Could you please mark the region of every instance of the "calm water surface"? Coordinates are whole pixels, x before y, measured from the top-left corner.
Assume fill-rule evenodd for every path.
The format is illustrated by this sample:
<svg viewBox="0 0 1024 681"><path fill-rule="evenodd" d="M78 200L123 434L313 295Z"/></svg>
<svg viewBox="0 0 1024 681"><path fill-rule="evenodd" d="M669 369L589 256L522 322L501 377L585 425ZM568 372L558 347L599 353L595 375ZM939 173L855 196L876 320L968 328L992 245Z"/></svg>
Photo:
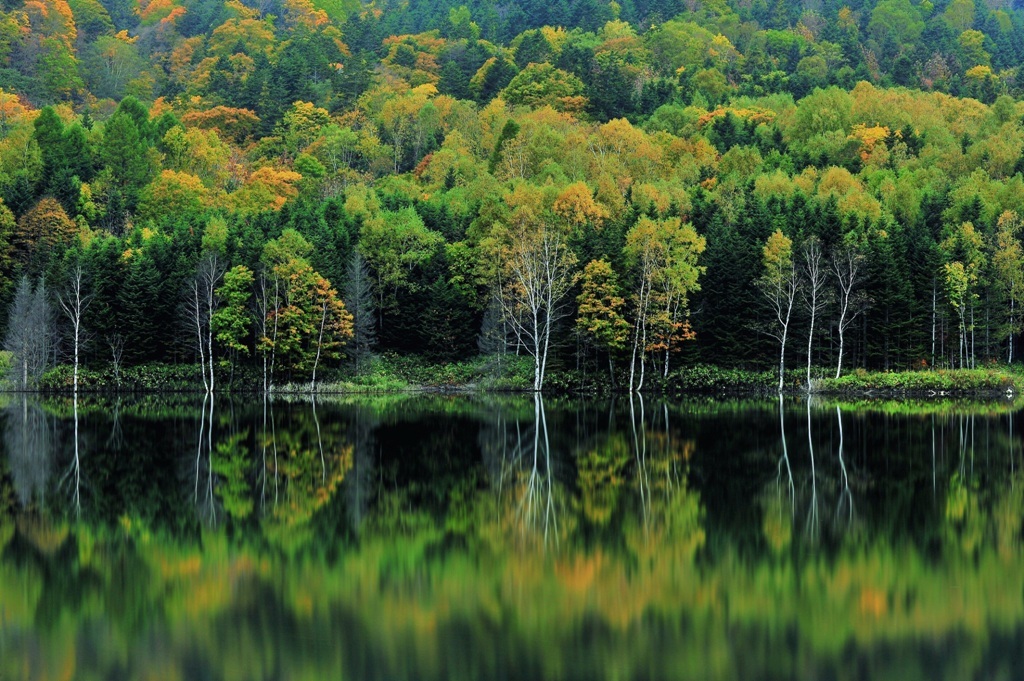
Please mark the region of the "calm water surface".
<svg viewBox="0 0 1024 681"><path fill-rule="evenodd" d="M1010 401L978 404L690 401L667 403L636 399L596 402L470 397L392 397L262 403L257 399L43 400L6 396L3 406L0 464L0 681L47 679L1018 679L1024 677L1023 413Z"/></svg>

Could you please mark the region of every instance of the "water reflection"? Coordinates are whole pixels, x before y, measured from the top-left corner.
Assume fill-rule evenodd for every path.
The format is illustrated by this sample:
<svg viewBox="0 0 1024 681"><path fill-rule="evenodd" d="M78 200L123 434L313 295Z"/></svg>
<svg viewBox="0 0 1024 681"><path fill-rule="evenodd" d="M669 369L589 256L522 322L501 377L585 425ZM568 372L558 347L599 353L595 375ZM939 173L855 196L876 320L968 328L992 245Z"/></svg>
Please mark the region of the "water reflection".
<svg viewBox="0 0 1024 681"><path fill-rule="evenodd" d="M145 398L137 401L34 400L18 395L5 406L0 477L0 679L77 677L358 678L842 678L850 668L869 678L1017 677L1024 666L1024 496L1016 409L1012 404L767 402L656 402L637 396L600 404L526 397L401 397L285 402Z"/></svg>

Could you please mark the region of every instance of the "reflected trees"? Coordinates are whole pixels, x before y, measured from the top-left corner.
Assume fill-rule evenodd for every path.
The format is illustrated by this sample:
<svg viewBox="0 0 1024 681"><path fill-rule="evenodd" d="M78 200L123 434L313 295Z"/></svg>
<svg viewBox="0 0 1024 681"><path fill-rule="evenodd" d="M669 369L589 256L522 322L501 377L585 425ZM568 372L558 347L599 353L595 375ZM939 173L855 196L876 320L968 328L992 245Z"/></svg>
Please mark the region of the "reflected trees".
<svg viewBox="0 0 1024 681"><path fill-rule="evenodd" d="M52 474L54 449L54 424L39 402L25 394L21 394L7 407L4 432L4 442L18 500L23 507L43 500Z"/></svg>
<svg viewBox="0 0 1024 681"><path fill-rule="evenodd" d="M545 548L552 540L557 547L562 537L568 535L569 525L560 522L559 516L564 513L566 505L565 493L554 476L550 435L548 431L547 416L543 398L538 392L533 395L533 422L525 424L517 416L512 424L506 421L507 426L514 435L508 447L504 441L499 444L501 451L497 487L499 509L510 514L505 518L509 526L516 528L523 539L538 537Z"/></svg>

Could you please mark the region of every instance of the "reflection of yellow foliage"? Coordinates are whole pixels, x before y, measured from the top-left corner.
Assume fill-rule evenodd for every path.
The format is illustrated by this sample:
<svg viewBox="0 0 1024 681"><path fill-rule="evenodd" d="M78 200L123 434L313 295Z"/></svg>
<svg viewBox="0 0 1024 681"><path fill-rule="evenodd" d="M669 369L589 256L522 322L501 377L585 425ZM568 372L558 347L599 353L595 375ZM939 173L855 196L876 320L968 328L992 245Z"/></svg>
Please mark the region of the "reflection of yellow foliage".
<svg viewBox="0 0 1024 681"><path fill-rule="evenodd" d="M859 603L859 608L861 613L878 618L882 617L887 612L887 597L885 593L879 590L868 587L864 587L861 592Z"/></svg>
<svg viewBox="0 0 1024 681"><path fill-rule="evenodd" d="M618 499L625 480L625 469L630 457L630 447L623 434L615 434L599 445L581 453L577 460L578 480L584 517L589 521L597 525L607 524L618 504Z"/></svg>
<svg viewBox="0 0 1024 681"><path fill-rule="evenodd" d="M596 576L600 571L605 558L600 550L595 553L575 556L570 559L556 562L556 570L560 583L570 590L578 592L587 592L592 588Z"/></svg>
<svg viewBox="0 0 1024 681"><path fill-rule="evenodd" d="M269 540L287 549L296 549L312 539L309 524L316 512L328 503L353 465L353 445L325 444L325 450L322 454L317 446L304 446L295 439L289 441L278 434L278 450L276 461L268 456L266 474L273 484L282 486L280 499L263 519L262 523Z"/></svg>
<svg viewBox="0 0 1024 681"><path fill-rule="evenodd" d="M69 535L68 526L61 524L57 524L50 519L34 515L22 515L17 518L16 522L19 533L30 543L45 555L52 555L62 547Z"/></svg>

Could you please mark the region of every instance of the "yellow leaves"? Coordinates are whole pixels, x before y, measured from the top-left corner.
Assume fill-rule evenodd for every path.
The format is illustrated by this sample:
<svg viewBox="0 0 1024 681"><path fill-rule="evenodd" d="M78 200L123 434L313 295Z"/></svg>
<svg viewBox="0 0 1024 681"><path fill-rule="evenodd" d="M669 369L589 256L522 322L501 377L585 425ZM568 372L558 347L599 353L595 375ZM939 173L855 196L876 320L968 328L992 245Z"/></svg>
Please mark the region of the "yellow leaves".
<svg viewBox="0 0 1024 681"><path fill-rule="evenodd" d="M555 52L560 52L568 37L567 31L561 27L545 26L539 29L545 39Z"/></svg>
<svg viewBox="0 0 1024 681"><path fill-rule="evenodd" d="M192 174L164 169L154 181L144 188L140 195L139 216L143 219L154 219L167 214L182 216L196 215L207 205L209 192L200 179Z"/></svg>
<svg viewBox="0 0 1024 681"><path fill-rule="evenodd" d="M738 60L741 55L728 38L721 34L717 34L711 41L708 51L708 57L713 60L716 64L723 65L731 64Z"/></svg>
<svg viewBox="0 0 1024 681"><path fill-rule="evenodd" d="M158 22L165 25L169 24L173 24L176 19L185 14L185 8L175 4L173 0L143 0L140 4L140 17L144 25L152 25Z"/></svg>
<svg viewBox="0 0 1024 681"><path fill-rule="evenodd" d="M250 52L259 51L269 57L272 53L275 43L275 38L272 25L265 21L249 18L245 19L230 19L214 30L209 39L209 53L213 56L227 56L234 53L235 46L242 42Z"/></svg>
<svg viewBox="0 0 1024 681"><path fill-rule="evenodd" d="M837 17L837 23L840 28L850 31L857 31L858 27L858 22L857 18L849 6L844 6L839 11Z"/></svg>
<svg viewBox="0 0 1024 681"><path fill-rule="evenodd" d="M981 65L977 65L967 70L965 76L970 79L983 81L993 76L992 70L989 66Z"/></svg>
<svg viewBox="0 0 1024 681"><path fill-rule="evenodd" d="M260 212L270 210L279 211L288 200L297 196L299 191L296 185L302 179L302 175L293 171L277 169L270 167L263 167L253 172L246 184L228 197L230 204L237 210L241 212Z"/></svg>
<svg viewBox="0 0 1024 681"><path fill-rule="evenodd" d="M77 39L77 31L72 11L66 0L28 0L23 7L32 31L41 36L58 40L68 52L74 53L74 46Z"/></svg>
<svg viewBox="0 0 1024 681"><path fill-rule="evenodd" d="M855 124L852 128L849 138L859 142L861 159L867 161L875 147L875 145L884 140L890 134L890 129L885 126L867 126L863 124Z"/></svg>
<svg viewBox="0 0 1024 681"><path fill-rule="evenodd" d="M136 43L138 39L138 36L134 37L129 37L127 30L121 30L112 37L119 41L131 45Z"/></svg>
<svg viewBox="0 0 1024 681"><path fill-rule="evenodd" d="M774 111L767 109L747 107L746 108L728 107L719 107L702 115L697 119L698 127L702 128L716 119L723 117L730 113L734 116L744 121L751 121L757 124L769 124L774 121L777 115Z"/></svg>
<svg viewBox="0 0 1024 681"><path fill-rule="evenodd" d="M553 206L554 212L566 220L576 228L589 224L599 229L610 214L605 207L594 201L590 188L584 182L578 182L567 186L555 200Z"/></svg>
<svg viewBox="0 0 1024 681"><path fill-rule="evenodd" d="M847 214L851 213L875 219L881 216L881 204L873 197L866 193L861 183L844 168L830 167L823 174L818 184L817 192L819 197L825 199L832 197L836 199L840 212Z"/></svg>
<svg viewBox="0 0 1024 681"><path fill-rule="evenodd" d="M760 198L764 199L772 196L779 197L787 197L792 195L796 190L796 186L785 172L778 169L769 174L761 174L755 179L754 188L754 194Z"/></svg>
<svg viewBox="0 0 1024 681"><path fill-rule="evenodd" d="M432 83L426 83L412 88L411 93L416 96L425 98L426 99L430 99L438 94L438 88Z"/></svg>
<svg viewBox="0 0 1024 681"><path fill-rule="evenodd" d="M777 278L784 276L785 272L792 267L792 241L780 230L776 230L768 238L762 250L764 264L767 271L765 276L773 281Z"/></svg>
<svg viewBox="0 0 1024 681"><path fill-rule="evenodd" d="M9 129L34 117L34 113L22 101L20 96L14 93L7 92L0 88L0 137L5 136Z"/></svg>
<svg viewBox="0 0 1024 681"><path fill-rule="evenodd" d="M296 101L288 112L283 116L283 122L287 130L285 137L286 142L292 151L302 151L319 136L321 129L327 126L331 121L329 113L324 109L308 102Z"/></svg>
<svg viewBox="0 0 1024 681"><path fill-rule="evenodd" d="M248 109L223 106L216 106L206 110L188 112L182 116L182 121L186 126L215 131L221 136L239 143L249 139L257 131L260 119L254 112Z"/></svg>

